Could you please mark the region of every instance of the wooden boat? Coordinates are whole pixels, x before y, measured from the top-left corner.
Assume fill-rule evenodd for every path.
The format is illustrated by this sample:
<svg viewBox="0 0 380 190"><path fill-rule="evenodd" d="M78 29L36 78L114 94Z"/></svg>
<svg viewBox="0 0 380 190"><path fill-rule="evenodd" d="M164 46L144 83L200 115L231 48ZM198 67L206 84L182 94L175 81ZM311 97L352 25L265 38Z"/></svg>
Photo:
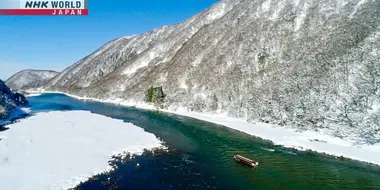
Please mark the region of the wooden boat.
<svg viewBox="0 0 380 190"><path fill-rule="evenodd" d="M247 158L239 155L235 155L234 158L235 160L241 164L251 167L258 167L259 163L250 159Z"/></svg>

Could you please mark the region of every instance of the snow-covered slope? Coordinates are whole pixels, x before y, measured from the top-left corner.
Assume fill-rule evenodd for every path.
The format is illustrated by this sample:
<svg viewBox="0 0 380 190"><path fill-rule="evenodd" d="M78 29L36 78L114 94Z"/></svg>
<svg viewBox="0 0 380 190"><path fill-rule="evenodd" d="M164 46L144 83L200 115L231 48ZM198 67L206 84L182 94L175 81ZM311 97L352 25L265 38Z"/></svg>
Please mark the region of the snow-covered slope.
<svg viewBox="0 0 380 190"><path fill-rule="evenodd" d="M0 120L8 117L18 106L22 106L28 104L28 102L25 97L21 94L14 92L7 86L5 84L1 79L0 82ZM0 123L1 125L1 121Z"/></svg>
<svg viewBox="0 0 380 190"><path fill-rule="evenodd" d="M7 78L6 83L10 88L15 89L31 88L33 85L42 85L41 82L48 80L52 78L58 74L59 73L55 71L45 70L24 70L15 74L8 79Z"/></svg>
<svg viewBox="0 0 380 190"><path fill-rule="evenodd" d="M65 70L51 80L47 86L58 89L79 88L84 88L92 86L102 80L110 80L117 81L117 89L112 91L123 91L125 88L123 84L125 80L119 81L115 78L112 79L111 73L117 73L122 76L129 76L134 74L137 70L145 68L150 64L157 65L171 60L187 41L203 27L220 18L235 6L239 1L234 0L227 2L221 2L210 9L193 17L187 21L174 26L165 26L143 34L139 36L132 36L122 37L112 41L102 47L92 54L86 57Z"/></svg>
<svg viewBox="0 0 380 190"><path fill-rule="evenodd" d="M164 27L136 36L119 38L107 44L89 56L71 66L41 87L47 90L58 90L81 96L103 99L118 99L138 101L144 101L146 91L151 87L162 87L165 94L164 107L172 109L183 107L193 111L223 113L250 121L257 120L282 125L298 127L303 130L327 128L330 134L341 137L354 136L359 144L364 143L374 144L380 141L380 1L368 0L224 0L205 11L177 25Z"/></svg>

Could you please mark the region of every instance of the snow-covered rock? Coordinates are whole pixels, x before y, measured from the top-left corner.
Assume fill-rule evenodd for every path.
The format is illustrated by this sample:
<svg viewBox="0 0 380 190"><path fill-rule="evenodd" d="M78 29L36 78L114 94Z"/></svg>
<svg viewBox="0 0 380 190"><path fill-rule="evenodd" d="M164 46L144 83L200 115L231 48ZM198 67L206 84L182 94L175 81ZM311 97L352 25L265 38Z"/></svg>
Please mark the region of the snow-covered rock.
<svg viewBox="0 0 380 190"><path fill-rule="evenodd" d="M28 102L24 95L20 94L21 93L14 92L7 86L5 84L1 79L0 82L0 120L3 119L7 118L17 107L26 105L29 103Z"/></svg>
<svg viewBox="0 0 380 190"><path fill-rule="evenodd" d="M30 88L34 86L39 86L43 84L43 82L52 78L58 74L59 73L55 71L45 70L24 70L15 74L8 79L7 78L6 83L10 88L15 89L17 89Z"/></svg>

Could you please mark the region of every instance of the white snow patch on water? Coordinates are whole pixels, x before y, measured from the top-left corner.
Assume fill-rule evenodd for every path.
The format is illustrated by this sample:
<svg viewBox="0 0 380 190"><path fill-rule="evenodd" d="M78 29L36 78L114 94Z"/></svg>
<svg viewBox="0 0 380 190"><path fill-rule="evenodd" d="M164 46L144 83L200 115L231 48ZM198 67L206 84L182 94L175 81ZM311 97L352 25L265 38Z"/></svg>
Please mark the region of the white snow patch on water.
<svg viewBox="0 0 380 190"><path fill-rule="evenodd" d="M160 140L154 135L146 132L141 128L129 123L84 111L71 111L67 112L57 112L41 113L8 126L10 129L0 133L2 140L0 140L0 189L5 190L15 189L19 190L40 189L65 189L73 187L92 176L111 169L108 163L112 156L121 153L141 154L144 149L151 149L162 146Z"/></svg>
<svg viewBox="0 0 380 190"><path fill-rule="evenodd" d="M40 96L43 94L39 93L32 93L27 95L25 96L27 97L31 97Z"/></svg>

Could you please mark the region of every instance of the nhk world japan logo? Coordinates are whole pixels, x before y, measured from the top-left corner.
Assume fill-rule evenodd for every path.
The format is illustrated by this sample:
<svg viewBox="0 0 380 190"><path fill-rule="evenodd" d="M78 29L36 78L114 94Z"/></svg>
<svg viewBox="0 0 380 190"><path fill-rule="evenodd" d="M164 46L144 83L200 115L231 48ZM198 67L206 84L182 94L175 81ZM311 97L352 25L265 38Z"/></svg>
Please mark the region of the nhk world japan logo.
<svg viewBox="0 0 380 190"><path fill-rule="evenodd" d="M88 0L0 0L0 15L42 15L71 16L84 15L88 15Z"/></svg>

